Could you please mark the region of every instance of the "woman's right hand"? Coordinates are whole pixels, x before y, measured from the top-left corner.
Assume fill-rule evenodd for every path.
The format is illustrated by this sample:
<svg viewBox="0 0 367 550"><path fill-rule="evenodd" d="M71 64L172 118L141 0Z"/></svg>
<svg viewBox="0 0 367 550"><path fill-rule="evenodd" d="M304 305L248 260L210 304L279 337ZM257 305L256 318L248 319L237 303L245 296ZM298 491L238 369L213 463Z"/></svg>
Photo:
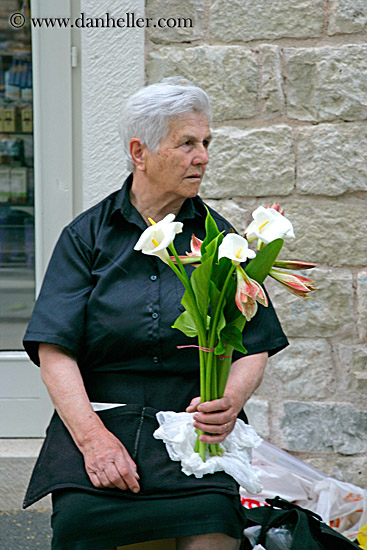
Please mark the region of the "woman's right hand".
<svg viewBox="0 0 367 550"><path fill-rule="evenodd" d="M46 386L57 411L77 446L84 456L85 467L92 484L99 488L113 487L138 493L140 489L136 465L123 445L103 424L100 418L92 409L76 360L69 351L52 344L40 343L39 352L42 379Z"/></svg>
<svg viewBox="0 0 367 550"><path fill-rule="evenodd" d="M85 467L89 477L93 485L98 488L118 488L122 490L130 490L136 494L141 490L138 482L139 478L136 465L130 456L123 444L110 432L106 428L101 428L90 434L80 449L84 457Z"/></svg>

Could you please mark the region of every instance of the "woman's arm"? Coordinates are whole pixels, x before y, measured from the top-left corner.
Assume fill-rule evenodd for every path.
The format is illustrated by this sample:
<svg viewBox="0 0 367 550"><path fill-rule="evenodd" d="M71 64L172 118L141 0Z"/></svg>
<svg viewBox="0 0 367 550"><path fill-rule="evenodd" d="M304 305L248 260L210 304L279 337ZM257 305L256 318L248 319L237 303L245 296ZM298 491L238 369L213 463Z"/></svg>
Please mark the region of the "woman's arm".
<svg viewBox="0 0 367 550"><path fill-rule="evenodd" d="M116 487L124 490L129 489L135 493L140 490L138 481L139 477L136 471L136 465L121 442L110 432L106 428L101 420L91 407L76 360L67 350L51 344L41 343L39 347L39 353L42 379L46 386L55 407L60 417L66 426L78 448L84 456L85 468L93 485L100 488L109 487Z"/></svg>
<svg viewBox="0 0 367 550"><path fill-rule="evenodd" d="M197 412L194 416L194 427L207 433L199 437L204 443L219 443L223 441L233 429L238 415L246 402L260 384L262 380L268 357L268 352L261 353L252 355L238 359L232 364L223 398L200 404L200 398L193 399L186 411L189 412Z"/></svg>

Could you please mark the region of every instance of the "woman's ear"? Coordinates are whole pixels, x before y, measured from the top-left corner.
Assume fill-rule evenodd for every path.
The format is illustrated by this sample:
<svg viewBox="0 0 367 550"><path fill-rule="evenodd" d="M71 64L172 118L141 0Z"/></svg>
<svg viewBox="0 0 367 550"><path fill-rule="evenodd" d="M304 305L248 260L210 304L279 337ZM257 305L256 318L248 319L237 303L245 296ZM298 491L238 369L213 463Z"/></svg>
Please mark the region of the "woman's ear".
<svg viewBox="0 0 367 550"><path fill-rule="evenodd" d="M145 155L146 151L146 147L139 138L132 138L129 145L130 153L136 169L138 170L145 171L145 162L146 160Z"/></svg>

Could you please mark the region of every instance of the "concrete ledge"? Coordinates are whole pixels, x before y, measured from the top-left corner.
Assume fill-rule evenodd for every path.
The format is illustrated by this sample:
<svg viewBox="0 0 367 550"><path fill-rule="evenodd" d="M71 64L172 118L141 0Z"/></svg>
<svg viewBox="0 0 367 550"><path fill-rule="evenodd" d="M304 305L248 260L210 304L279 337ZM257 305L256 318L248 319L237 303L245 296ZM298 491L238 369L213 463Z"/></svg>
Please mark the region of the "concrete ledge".
<svg viewBox="0 0 367 550"><path fill-rule="evenodd" d="M37 457L43 441L42 439L0 439L0 511L11 512L21 509L26 489ZM51 508L51 501L50 497L45 497L31 507L35 510L49 511Z"/></svg>

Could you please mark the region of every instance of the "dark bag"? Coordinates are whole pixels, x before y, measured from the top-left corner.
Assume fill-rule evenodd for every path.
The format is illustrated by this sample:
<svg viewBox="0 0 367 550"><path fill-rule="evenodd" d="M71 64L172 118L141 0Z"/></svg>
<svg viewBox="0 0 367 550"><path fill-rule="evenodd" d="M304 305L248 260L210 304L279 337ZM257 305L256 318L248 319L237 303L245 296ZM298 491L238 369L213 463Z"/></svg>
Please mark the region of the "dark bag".
<svg viewBox="0 0 367 550"><path fill-rule="evenodd" d="M346 550L359 549L361 548L349 540L326 524L322 522L322 518L313 512L283 499L278 496L272 499L265 499L269 506L261 506L250 510L246 510L246 516L248 521L247 526L261 525L261 532L257 542L265 547L266 533L273 527L281 527L285 526L292 534L292 542L289 550ZM251 550L251 544L247 541L244 542L244 550Z"/></svg>

